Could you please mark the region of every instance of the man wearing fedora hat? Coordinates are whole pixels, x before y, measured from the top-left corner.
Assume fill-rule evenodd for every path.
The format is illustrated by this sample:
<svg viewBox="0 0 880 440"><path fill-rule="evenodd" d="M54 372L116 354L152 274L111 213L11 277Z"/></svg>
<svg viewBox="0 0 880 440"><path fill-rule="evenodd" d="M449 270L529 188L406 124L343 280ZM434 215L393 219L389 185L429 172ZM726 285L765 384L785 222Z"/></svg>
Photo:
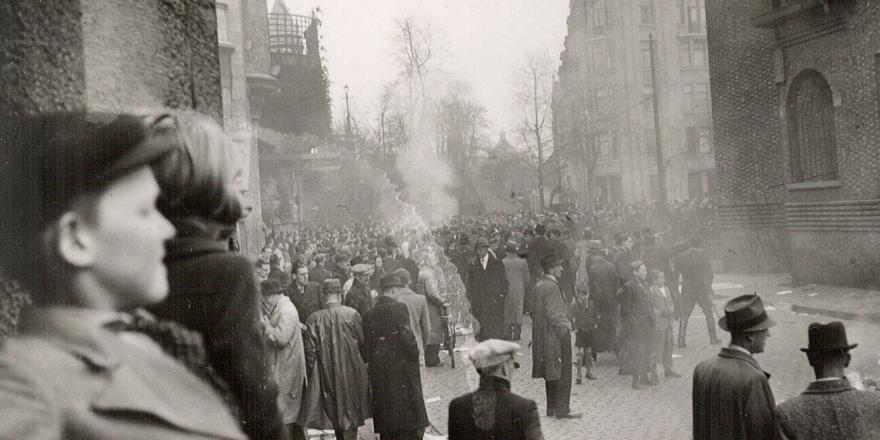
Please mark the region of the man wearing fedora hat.
<svg viewBox="0 0 880 440"><path fill-rule="evenodd" d="M476 240L475 245L476 256L468 268L466 291L467 298L470 303L471 313L479 323L480 329L476 336L479 341L493 338L498 339L504 339L509 335L505 325L505 299L508 293L508 281L503 263L489 251L489 241L481 237Z"/></svg>
<svg viewBox="0 0 880 440"><path fill-rule="evenodd" d="M532 378L544 378L547 401L547 415L562 418L579 418L583 414L572 414L570 407L573 362L571 342L572 325L568 319L569 312L562 292L558 283L563 271L561 259L553 255L548 255L541 261L545 274L535 287L534 308L532 312L533 325L532 349L533 361Z"/></svg>
<svg viewBox="0 0 880 440"><path fill-rule="evenodd" d="M479 387L476 391L453 399L449 406L448 430L449 440L473 440L494 439L517 440L543 440L543 436L536 402L511 393L511 384L514 372L519 366L514 357L522 349L518 344L498 339L491 339L474 346L465 356L474 366L480 375Z"/></svg>
<svg viewBox="0 0 880 440"><path fill-rule="evenodd" d="M368 366L371 387L374 430L381 435L383 440L421 440L425 427L429 424L422 391L419 366L420 353L416 338L410 327L409 313L405 304L397 301L404 290L404 284L398 275L391 274L383 277L380 281L381 296L377 298L376 305L364 314L364 342L361 347L363 357Z"/></svg>
<svg viewBox="0 0 880 440"><path fill-rule="evenodd" d="M793 440L820 439L850 439L855 440L880 438L880 393L856 390L844 376L844 369L849 366L851 359L850 351L858 344L849 344L843 322L835 321L827 324L811 323L808 329L808 347L800 349L806 353L809 363L813 367L816 378L801 395L784 402L777 407L777 415L781 433L785 438Z"/></svg>
<svg viewBox="0 0 880 440"><path fill-rule="evenodd" d="M731 333L731 343L715 357L701 362L695 369L693 383L693 431L695 440L773 440L779 438L776 425L774 397L768 381L770 374L763 371L752 355L764 351L765 342L769 335L769 328L776 324L766 313L761 298L756 294L739 296L729 301L724 308L725 316L720 319L719 325L722 329Z"/></svg>
<svg viewBox="0 0 880 440"><path fill-rule="evenodd" d="M307 337L304 342L308 376L308 386L297 423L308 428L335 430L337 440L356 440L358 427L364 425L364 420L370 417L369 386L366 367L360 353L360 346L364 341L361 316L355 310L340 303L342 285L339 279L329 278L323 281L324 303L322 309L314 312L307 320Z"/></svg>

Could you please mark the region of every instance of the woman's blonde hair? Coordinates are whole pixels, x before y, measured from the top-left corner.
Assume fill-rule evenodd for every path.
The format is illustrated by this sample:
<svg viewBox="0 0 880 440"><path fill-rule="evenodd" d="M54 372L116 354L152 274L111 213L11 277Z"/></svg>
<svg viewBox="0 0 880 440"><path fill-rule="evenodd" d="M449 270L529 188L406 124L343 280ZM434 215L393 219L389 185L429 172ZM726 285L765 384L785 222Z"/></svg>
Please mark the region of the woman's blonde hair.
<svg viewBox="0 0 880 440"><path fill-rule="evenodd" d="M243 215L243 208L234 186L236 168L233 163L234 146L217 124L207 117L192 113L181 113L161 116L153 123L155 133L150 142L169 142L174 144L173 152L157 163L153 169L162 192L157 203L159 210L174 223L194 216L202 221L212 221L233 226Z"/></svg>

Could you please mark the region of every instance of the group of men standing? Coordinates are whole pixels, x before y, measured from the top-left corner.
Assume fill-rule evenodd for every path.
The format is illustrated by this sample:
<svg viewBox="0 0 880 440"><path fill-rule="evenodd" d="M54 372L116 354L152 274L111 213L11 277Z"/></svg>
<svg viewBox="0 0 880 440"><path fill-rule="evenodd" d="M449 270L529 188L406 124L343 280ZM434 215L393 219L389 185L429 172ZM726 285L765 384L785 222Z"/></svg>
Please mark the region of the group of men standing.
<svg viewBox="0 0 880 440"><path fill-rule="evenodd" d="M693 439L698 440L710 440L841 439L860 440L880 438L880 392L856 390L843 374L851 359L850 351L858 345L848 343L844 324L838 321L826 324L812 323L808 329L808 347L802 349L815 373L816 381L812 382L802 394L786 401L777 406L769 382L770 374L762 369L753 355L764 352L770 330L776 323L767 313L759 296L755 294L736 297L726 304L719 326L731 334L731 343L716 356L702 362L695 368L693 380Z"/></svg>

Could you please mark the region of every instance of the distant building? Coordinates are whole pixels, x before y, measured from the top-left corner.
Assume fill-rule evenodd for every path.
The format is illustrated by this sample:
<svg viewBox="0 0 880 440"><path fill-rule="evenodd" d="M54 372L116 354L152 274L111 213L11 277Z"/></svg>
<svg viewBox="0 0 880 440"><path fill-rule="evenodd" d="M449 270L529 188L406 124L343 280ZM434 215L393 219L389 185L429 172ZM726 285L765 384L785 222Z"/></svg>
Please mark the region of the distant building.
<svg viewBox="0 0 880 440"><path fill-rule="evenodd" d="M720 182L719 192L724 204L721 210L722 226L729 252L724 253L728 266L752 270L789 267L797 284L817 282L850 285L877 285L880 254L880 155L877 143L880 138L878 87L880 76L880 12L875 1L787 0L752 0L731 2L709 1L708 12L713 112Z"/></svg>
<svg viewBox="0 0 880 440"><path fill-rule="evenodd" d="M278 91L278 81L269 75L269 63L268 30L264 23L267 12L265 2L241 0L216 0L216 6L223 113L223 124L224 130L237 148L238 159L246 171L245 179L248 183L248 197L253 199L254 211L238 225L238 236L242 253L254 258L261 250L264 240L260 184L259 155L257 140L264 104L268 96Z"/></svg>
<svg viewBox="0 0 880 440"><path fill-rule="evenodd" d="M619 202L627 203L658 199L657 163L652 96L650 35L654 38L663 159L666 169L667 199L671 201L706 196L714 192L716 182L711 114L704 0L572 0L567 21L568 32L553 93L554 157L547 163L552 175L553 199L574 200L581 206Z"/></svg>
<svg viewBox="0 0 880 440"><path fill-rule="evenodd" d="M310 16L292 14L281 0L277 0L268 14L263 16L262 24L268 28L267 61L272 76L278 81L279 91L266 97L260 125L259 144L261 187L269 191L266 197L261 198L263 221L268 229L273 231L293 229L302 222L302 205L315 206L305 178L309 172L339 168L339 155L328 146L331 121L327 79L321 53L319 30L321 22L314 14Z"/></svg>

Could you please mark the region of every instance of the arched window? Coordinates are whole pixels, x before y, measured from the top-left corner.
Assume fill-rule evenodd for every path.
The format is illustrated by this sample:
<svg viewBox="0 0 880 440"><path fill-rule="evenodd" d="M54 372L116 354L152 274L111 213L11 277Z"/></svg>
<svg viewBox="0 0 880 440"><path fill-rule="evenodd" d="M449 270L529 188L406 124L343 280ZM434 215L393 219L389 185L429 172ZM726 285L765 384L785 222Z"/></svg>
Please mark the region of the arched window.
<svg viewBox="0 0 880 440"><path fill-rule="evenodd" d="M838 176L837 165L837 154L832 93L829 85L823 76L815 70L806 70L796 77L789 90L787 104L791 177L792 182L803 182L837 180Z"/></svg>

